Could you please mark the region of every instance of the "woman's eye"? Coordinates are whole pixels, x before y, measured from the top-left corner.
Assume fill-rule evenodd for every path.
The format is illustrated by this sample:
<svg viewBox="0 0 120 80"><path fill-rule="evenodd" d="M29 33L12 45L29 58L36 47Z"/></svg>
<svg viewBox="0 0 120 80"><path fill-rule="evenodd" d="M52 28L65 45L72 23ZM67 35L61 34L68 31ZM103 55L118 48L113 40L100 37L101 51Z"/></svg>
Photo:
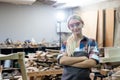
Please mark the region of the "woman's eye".
<svg viewBox="0 0 120 80"><path fill-rule="evenodd" d="M77 22L73 24L70 24L70 27L78 27L80 24L80 22Z"/></svg>
<svg viewBox="0 0 120 80"><path fill-rule="evenodd" d="M80 24L79 22L74 25L78 26L80 25Z"/></svg>

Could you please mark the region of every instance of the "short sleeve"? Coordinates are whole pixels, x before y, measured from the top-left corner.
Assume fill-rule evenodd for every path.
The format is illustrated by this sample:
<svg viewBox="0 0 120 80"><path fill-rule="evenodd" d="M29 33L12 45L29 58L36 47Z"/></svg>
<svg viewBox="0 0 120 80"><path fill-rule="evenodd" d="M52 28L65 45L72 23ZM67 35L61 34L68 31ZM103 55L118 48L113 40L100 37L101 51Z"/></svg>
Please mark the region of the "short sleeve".
<svg viewBox="0 0 120 80"><path fill-rule="evenodd" d="M65 52L66 48L66 42L64 42L61 46L61 47L60 51L63 52Z"/></svg>
<svg viewBox="0 0 120 80"><path fill-rule="evenodd" d="M92 40L92 41L89 46L90 48L89 54L89 58L91 58L95 60L97 61L95 62L99 63L100 59L99 58L99 51L97 43L95 40Z"/></svg>

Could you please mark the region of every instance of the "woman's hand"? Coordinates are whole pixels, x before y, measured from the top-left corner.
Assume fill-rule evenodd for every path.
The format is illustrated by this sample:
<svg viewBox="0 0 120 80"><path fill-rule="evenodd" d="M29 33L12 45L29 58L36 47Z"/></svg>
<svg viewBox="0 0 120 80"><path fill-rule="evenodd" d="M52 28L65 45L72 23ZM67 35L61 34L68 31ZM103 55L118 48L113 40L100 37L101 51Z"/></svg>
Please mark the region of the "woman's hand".
<svg viewBox="0 0 120 80"><path fill-rule="evenodd" d="M70 66L76 63L82 62L83 61L88 60L88 58L84 56L80 57L73 57L64 55L64 57L63 55L60 59L60 64L65 65L69 65Z"/></svg>
<svg viewBox="0 0 120 80"><path fill-rule="evenodd" d="M64 55L62 56L67 56L69 55L65 52L61 53Z"/></svg>

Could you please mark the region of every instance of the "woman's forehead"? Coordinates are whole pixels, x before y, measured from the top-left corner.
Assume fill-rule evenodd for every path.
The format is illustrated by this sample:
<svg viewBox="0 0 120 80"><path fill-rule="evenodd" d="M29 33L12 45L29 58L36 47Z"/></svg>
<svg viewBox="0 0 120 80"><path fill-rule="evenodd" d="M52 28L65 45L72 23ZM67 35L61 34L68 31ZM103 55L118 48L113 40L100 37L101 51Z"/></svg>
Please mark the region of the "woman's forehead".
<svg viewBox="0 0 120 80"><path fill-rule="evenodd" d="M69 24L73 24L77 22L81 22L77 19L70 19L69 22Z"/></svg>

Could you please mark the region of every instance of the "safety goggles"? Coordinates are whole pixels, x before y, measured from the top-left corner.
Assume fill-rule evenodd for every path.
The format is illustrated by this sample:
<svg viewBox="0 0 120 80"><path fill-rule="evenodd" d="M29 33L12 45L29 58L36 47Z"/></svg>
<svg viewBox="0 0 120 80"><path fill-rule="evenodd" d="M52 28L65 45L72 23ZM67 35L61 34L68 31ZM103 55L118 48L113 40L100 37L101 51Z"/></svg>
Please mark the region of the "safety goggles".
<svg viewBox="0 0 120 80"><path fill-rule="evenodd" d="M80 26L82 24L79 22L75 22L77 23L69 24L69 27L73 28L76 27Z"/></svg>

